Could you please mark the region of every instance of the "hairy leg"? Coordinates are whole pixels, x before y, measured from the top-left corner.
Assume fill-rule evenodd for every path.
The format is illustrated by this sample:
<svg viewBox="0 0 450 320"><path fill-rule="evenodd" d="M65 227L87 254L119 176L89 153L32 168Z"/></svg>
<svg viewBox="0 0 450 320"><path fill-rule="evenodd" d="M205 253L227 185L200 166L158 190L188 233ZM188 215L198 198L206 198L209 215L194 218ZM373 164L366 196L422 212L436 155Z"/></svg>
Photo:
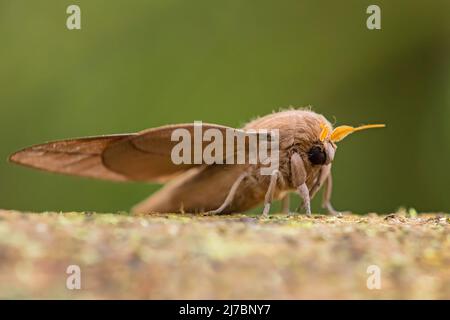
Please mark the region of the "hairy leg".
<svg viewBox="0 0 450 320"><path fill-rule="evenodd" d="M307 215L310 216L311 214L310 202L309 191L305 183L298 187L298 192L301 197L303 200L303 206Z"/></svg>
<svg viewBox="0 0 450 320"><path fill-rule="evenodd" d="M279 172L278 170L274 170L271 175L269 186L265 196L264 209L262 214L263 216L267 216L270 210L271 205L276 187L277 181L279 176Z"/></svg>
<svg viewBox="0 0 450 320"><path fill-rule="evenodd" d="M249 175L246 171L239 176L233 184L226 198L223 203L218 209L211 211L207 212L207 214L221 214L224 209L231 204L233 200L237 190L241 182Z"/></svg>
<svg viewBox="0 0 450 320"><path fill-rule="evenodd" d="M324 165L320 170L320 172L316 182L310 191L310 199L313 199L316 194L324 184L324 183L330 174L331 170L331 164L327 164L329 165Z"/></svg>
<svg viewBox="0 0 450 320"><path fill-rule="evenodd" d="M298 193L303 201L303 206L305 209L307 215L311 215L310 202L310 198L309 193L310 193L306 184L306 172L303 161L299 154L295 153L291 157L290 161L291 165L291 179L293 183L294 187L296 187Z"/></svg>

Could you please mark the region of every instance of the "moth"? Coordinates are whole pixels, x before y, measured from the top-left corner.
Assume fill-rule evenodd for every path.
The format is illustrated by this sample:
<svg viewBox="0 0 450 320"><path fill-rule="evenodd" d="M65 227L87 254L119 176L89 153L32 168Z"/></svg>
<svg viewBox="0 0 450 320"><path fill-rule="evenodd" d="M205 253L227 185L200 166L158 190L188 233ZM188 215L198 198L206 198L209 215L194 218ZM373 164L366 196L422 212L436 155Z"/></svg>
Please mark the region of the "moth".
<svg viewBox="0 0 450 320"><path fill-rule="evenodd" d="M310 201L324 185L322 205L330 214L338 214L331 204L332 180L331 169L338 142L350 134L367 129L384 127L383 123L354 127L345 125L334 128L330 122L322 115L306 109L292 109L263 116L247 123L241 130L215 124L203 124L203 129L214 129L218 132L248 130L278 130L278 166L267 174L261 174L261 163L225 164L219 160L214 163L197 162L176 164L172 159L172 152L177 143L172 136L174 130L180 129L193 134L195 129L193 124L177 124L148 129L137 133L101 136L55 141L26 148L11 155L9 160L15 163L51 172L115 181L140 181L158 183L167 183L158 191L131 209L135 213L195 213L226 214L242 212L264 204L263 215L268 215L273 200L282 200L282 212L289 213L289 194L295 192L301 197L305 213L311 215Z"/></svg>

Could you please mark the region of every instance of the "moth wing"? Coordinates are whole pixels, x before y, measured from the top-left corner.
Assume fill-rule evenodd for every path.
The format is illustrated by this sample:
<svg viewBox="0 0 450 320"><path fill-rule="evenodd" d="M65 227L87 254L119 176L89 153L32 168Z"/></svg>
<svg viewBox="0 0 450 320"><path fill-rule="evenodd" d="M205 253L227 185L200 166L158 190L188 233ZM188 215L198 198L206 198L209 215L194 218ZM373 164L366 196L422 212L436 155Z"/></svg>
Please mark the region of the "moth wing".
<svg viewBox="0 0 450 320"><path fill-rule="evenodd" d="M121 175L105 167L102 160L102 153L108 146L133 136L133 134L124 134L122 135L114 135L73 139L50 142L29 147L15 153L10 156L9 160L14 163L46 171L71 175L116 181L127 181L127 177Z"/></svg>
<svg viewBox="0 0 450 320"><path fill-rule="evenodd" d="M203 156L201 156L198 163L194 163L194 150L195 124L178 124L149 129L138 133L136 135L110 145L105 150L102 155L104 165L110 170L127 177L131 180L142 181L162 182L194 167L209 165L214 163L205 163ZM172 142L172 133L177 130L185 130L190 136L190 161L187 163L175 164L172 158L172 149L182 141L177 139ZM244 134L242 130L232 128L215 124L202 123L201 129L203 134L207 129L215 129L219 131L223 138L222 143L222 163L226 163L226 138L227 132L239 134ZM212 141L204 141L200 135L202 150Z"/></svg>
<svg viewBox="0 0 450 320"><path fill-rule="evenodd" d="M202 156L199 164L187 163L175 164L171 157L172 149L179 141L172 141L172 132L176 129L185 129L191 136L191 151L194 151L194 124L181 124L149 129L133 134L112 135L62 140L32 146L17 152L10 156L10 161L22 165L51 172L115 181L134 181L163 182L185 171L197 166L202 166L206 165ZM228 132L243 134L241 130L213 124L202 124L202 131L210 129L217 129L224 138ZM223 143L223 162L225 162L225 137ZM202 149L211 142L202 141Z"/></svg>

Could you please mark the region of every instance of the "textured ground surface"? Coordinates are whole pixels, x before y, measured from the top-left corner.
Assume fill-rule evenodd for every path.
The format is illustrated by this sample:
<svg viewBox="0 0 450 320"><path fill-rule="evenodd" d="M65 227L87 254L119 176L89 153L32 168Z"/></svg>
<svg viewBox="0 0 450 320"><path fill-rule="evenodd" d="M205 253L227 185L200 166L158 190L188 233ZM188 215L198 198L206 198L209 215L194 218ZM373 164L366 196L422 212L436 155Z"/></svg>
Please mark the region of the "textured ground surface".
<svg viewBox="0 0 450 320"><path fill-rule="evenodd" d="M340 218L317 215L312 217L275 215L265 219L242 215L219 217L202 217L185 215L133 216L124 215L79 213L21 213L13 211L0 211L0 298L194 298L269 298L273 299L324 298L450 298L450 216L441 214L419 214L403 212L387 216L368 215L364 216L351 215ZM66 285L68 265L78 265L81 270L81 290L67 290ZM381 271L381 290L369 290L366 285L369 265L377 265Z"/></svg>

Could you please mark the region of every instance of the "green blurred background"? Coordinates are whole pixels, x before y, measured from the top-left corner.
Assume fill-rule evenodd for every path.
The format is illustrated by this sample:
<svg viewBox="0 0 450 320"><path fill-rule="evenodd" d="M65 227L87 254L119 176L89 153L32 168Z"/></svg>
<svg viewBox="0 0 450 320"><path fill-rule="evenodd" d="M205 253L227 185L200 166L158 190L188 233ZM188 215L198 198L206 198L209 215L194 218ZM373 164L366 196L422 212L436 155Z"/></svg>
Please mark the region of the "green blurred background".
<svg viewBox="0 0 450 320"><path fill-rule="evenodd" d="M241 127L247 120L283 107L312 105L314 109L338 124L387 123L387 129L352 136L340 143L334 166L334 186L333 203L337 209L350 209L356 212L391 212L401 206L413 207L421 211L450 211L450 161L450 1L349 1L285 0L281 1L205 0L113 0L70 1L62 0L0 0L0 138L0 208L38 211L49 210L92 210L104 212L126 210L159 187L154 185L131 183L119 184L50 174L8 164L6 159L10 153L29 145L55 139L112 133L132 132L164 124L199 120ZM66 7L77 3L82 9L82 30L66 30ZM369 31L366 27L366 8L371 4L379 4L382 15L382 30ZM319 199L314 200L313 209L319 209Z"/></svg>

